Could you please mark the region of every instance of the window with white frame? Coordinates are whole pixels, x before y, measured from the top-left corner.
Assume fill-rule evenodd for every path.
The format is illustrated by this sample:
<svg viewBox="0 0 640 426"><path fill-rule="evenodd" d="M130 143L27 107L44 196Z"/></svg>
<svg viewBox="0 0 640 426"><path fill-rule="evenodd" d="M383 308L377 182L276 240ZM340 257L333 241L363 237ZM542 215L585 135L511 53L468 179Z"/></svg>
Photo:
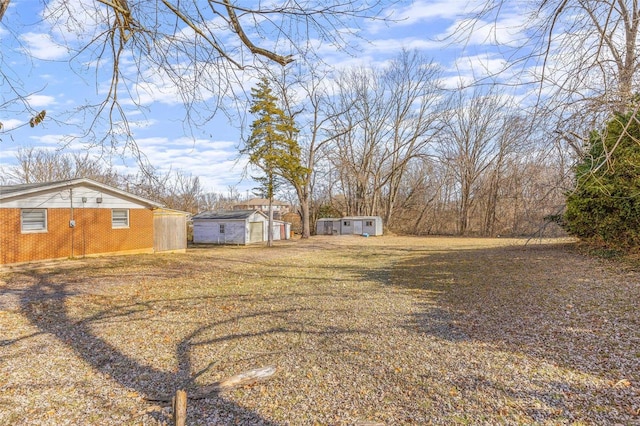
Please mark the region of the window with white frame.
<svg viewBox="0 0 640 426"><path fill-rule="evenodd" d="M225 224L219 224L219 232L220 234L224 234L225 232Z"/></svg>
<svg viewBox="0 0 640 426"><path fill-rule="evenodd" d="M47 209L21 209L21 233L28 233L47 232Z"/></svg>
<svg viewBox="0 0 640 426"><path fill-rule="evenodd" d="M129 209L112 209L112 228L129 228Z"/></svg>
<svg viewBox="0 0 640 426"><path fill-rule="evenodd" d="M343 226L347 226L346 227L350 226L350 221L344 221L343 224Z"/></svg>
<svg viewBox="0 0 640 426"><path fill-rule="evenodd" d="M373 226L373 221L365 221L365 226L369 227Z"/></svg>

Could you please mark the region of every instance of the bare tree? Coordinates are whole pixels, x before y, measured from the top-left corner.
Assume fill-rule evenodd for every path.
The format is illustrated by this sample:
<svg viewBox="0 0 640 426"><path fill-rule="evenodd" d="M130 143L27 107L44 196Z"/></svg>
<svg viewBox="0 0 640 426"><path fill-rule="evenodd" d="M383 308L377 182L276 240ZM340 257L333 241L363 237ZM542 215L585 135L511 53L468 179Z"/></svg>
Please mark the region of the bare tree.
<svg viewBox="0 0 640 426"><path fill-rule="evenodd" d="M0 0L0 21L1 21L7 8L8 8L10 0Z"/></svg>
<svg viewBox="0 0 640 426"><path fill-rule="evenodd" d="M385 160L380 185L386 195L381 198L384 222L390 224L394 210L405 175L412 161L427 155L427 149L439 127L440 99L442 95L442 89L439 85L440 70L434 63L427 60L416 52L403 51L390 65L385 71L382 77L385 84L385 89L389 94L388 105L392 108L389 115L391 130L390 139L386 144L382 155Z"/></svg>
<svg viewBox="0 0 640 426"><path fill-rule="evenodd" d="M458 204L457 231L461 236L468 231L471 212L474 202L474 196L478 186L478 180L499 154L499 139L502 129L501 114L506 102L500 98L499 93L495 93L493 88L487 93L476 87L470 91L459 90L453 97L451 106L446 113L443 119L443 128L439 135L440 143L437 149L441 158L451 169L455 175L459 193Z"/></svg>
<svg viewBox="0 0 640 426"><path fill-rule="evenodd" d="M382 164L382 141L386 140L389 131L387 118L389 109L385 101L385 93L380 84L378 72L364 68L343 71L337 81L338 91L336 95L335 106L344 113L335 116L332 122L332 130L340 134L336 139L332 151L332 161L339 175L339 181L342 191L346 198L346 213L352 215L370 215L375 212L377 194L373 191L379 181L376 166Z"/></svg>
<svg viewBox="0 0 640 426"><path fill-rule="evenodd" d="M341 132L334 145L334 163L340 174L340 180L348 201L347 211L352 214L381 214L387 223L391 222L405 174L412 162L428 154L428 147L438 129L439 104L443 93L438 83L440 71L434 64L415 52L402 51L386 68L374 70L366 69L351 70L344 73L338 81L339 92L336 103L343 112L332 119L333 131Z"/></svg>
<svg viewBox="0 0 640 426"><path fill-rule="evenodd" d="M52 151L41 148L21 148L16 155L17 164L2 170L4 177L5 183L36 183L58 181L79 178L89 178L110 185L117 185L119 177L111 167L101 159L92 157L87 153L64 153L60 151Z"/></svg>
<svg viewBox="0 0 640 426"><path fill-rule="evenodd" d="M236 187L230 185L226 194L221 193L209 192L201 194L198 201L199 211L228 210L232 209L234 205L240 202L242 198Z"/></svg>
<svg viewBox="0 0 640 426"><path fill-rule="evenodd" d="M640 34L640 4L635 0L536 0L528 4L509 2L502 0L486 0L480 10L475 11L461 21L456 34L464 38L483 27L491 27L489 33L496 34L500 29L502 16L517 12L523 16L518 44L512 36L508 43L500 46L508 60L503 71L507 71L510 86L514 84L514 71L521 65L520 82L524 84L538 83L537 114L554 116L555 139L561 138L568 142L567 146L578 158L582 153L583 144L587 139L590 131L601 126L613 111L624 111L634 96L635 89L640 81L640 52L638 45ZM496 44L500 44L498 36L491 40Z"/></svg>
<svg viewBox="0 0 640 426"><path fill-rule="evenodd" d="M302 238L307 238L311 235L312 215L311 211L313 198L314 182L317 175L317 165L326 154L324 149L338 138L344 136L346 130L326 129L340 116L346 113L352 105L342 105L338 107L334 105L327 91L326 79L327 73L318 68L310 69L297 68L293 71L284 69L280 75L274 75L273 79L285 112L296 120L296 125L300 128L298 136L298 142L301 148L301 163L304 167L304 174L293 177L283 176L293 187L296 193L299 206L302 225Z"/></svg>

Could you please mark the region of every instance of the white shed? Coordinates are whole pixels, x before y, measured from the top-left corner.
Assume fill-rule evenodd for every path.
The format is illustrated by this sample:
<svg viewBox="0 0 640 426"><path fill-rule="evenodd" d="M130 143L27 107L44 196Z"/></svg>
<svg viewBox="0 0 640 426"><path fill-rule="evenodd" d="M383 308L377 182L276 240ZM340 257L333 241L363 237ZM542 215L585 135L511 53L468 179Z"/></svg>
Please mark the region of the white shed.
<svg viewBox="0 0 640 426"><path fill-rule="evenodd" d="M224 210L199 213L192 218L193 224L193 242L198 243L221 244L239 244L244 245L259 242L267 241L268 217L263 213L256 210Z"/></svg>
<svg viewBox="0 0 640 426"><path fill-rule="evenodd" d="M352 234L357 235L378 236L383 235L383 225L382 218L378 216L353 216L349 217L344 217L340 219L340 235L347 235Z"/></svg>

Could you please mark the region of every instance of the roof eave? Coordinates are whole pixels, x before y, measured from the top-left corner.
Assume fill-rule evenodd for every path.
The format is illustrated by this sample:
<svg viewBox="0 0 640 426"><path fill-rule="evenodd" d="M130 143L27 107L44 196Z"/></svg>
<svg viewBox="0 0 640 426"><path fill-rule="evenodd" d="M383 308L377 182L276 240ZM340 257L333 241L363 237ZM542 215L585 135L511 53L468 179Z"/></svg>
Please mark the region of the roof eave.
<svg viewBox="0 0 640 426"><path fill-rule="evenodd" d="M84 184L95 187L97 187L106 192L114 193L126 198L148 205L151 208L161 208L163 205L154 201L132 194L87 178L77 178L64 181L60 181L31 188L26 189L22 191L18 191L5 194L0 193L0 200L21 197L47 191L55 190L63 188L72 188Z"/></svg>

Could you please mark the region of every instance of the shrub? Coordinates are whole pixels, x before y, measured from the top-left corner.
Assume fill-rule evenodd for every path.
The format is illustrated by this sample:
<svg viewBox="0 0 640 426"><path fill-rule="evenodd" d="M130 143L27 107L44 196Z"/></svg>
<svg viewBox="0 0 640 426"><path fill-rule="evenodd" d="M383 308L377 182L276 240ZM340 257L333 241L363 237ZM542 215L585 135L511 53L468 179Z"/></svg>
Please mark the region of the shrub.
<svg viewBox="0 0 640 426"><path fill-rule="evenodd" d="M567 209L564 216L565 228L568 232L587 242L628 250L640 248L640 123L634 111L624 114L616 114L607 123L603 130L592 132L585 156L575 169L576 189L567 195Z"/></svg>

